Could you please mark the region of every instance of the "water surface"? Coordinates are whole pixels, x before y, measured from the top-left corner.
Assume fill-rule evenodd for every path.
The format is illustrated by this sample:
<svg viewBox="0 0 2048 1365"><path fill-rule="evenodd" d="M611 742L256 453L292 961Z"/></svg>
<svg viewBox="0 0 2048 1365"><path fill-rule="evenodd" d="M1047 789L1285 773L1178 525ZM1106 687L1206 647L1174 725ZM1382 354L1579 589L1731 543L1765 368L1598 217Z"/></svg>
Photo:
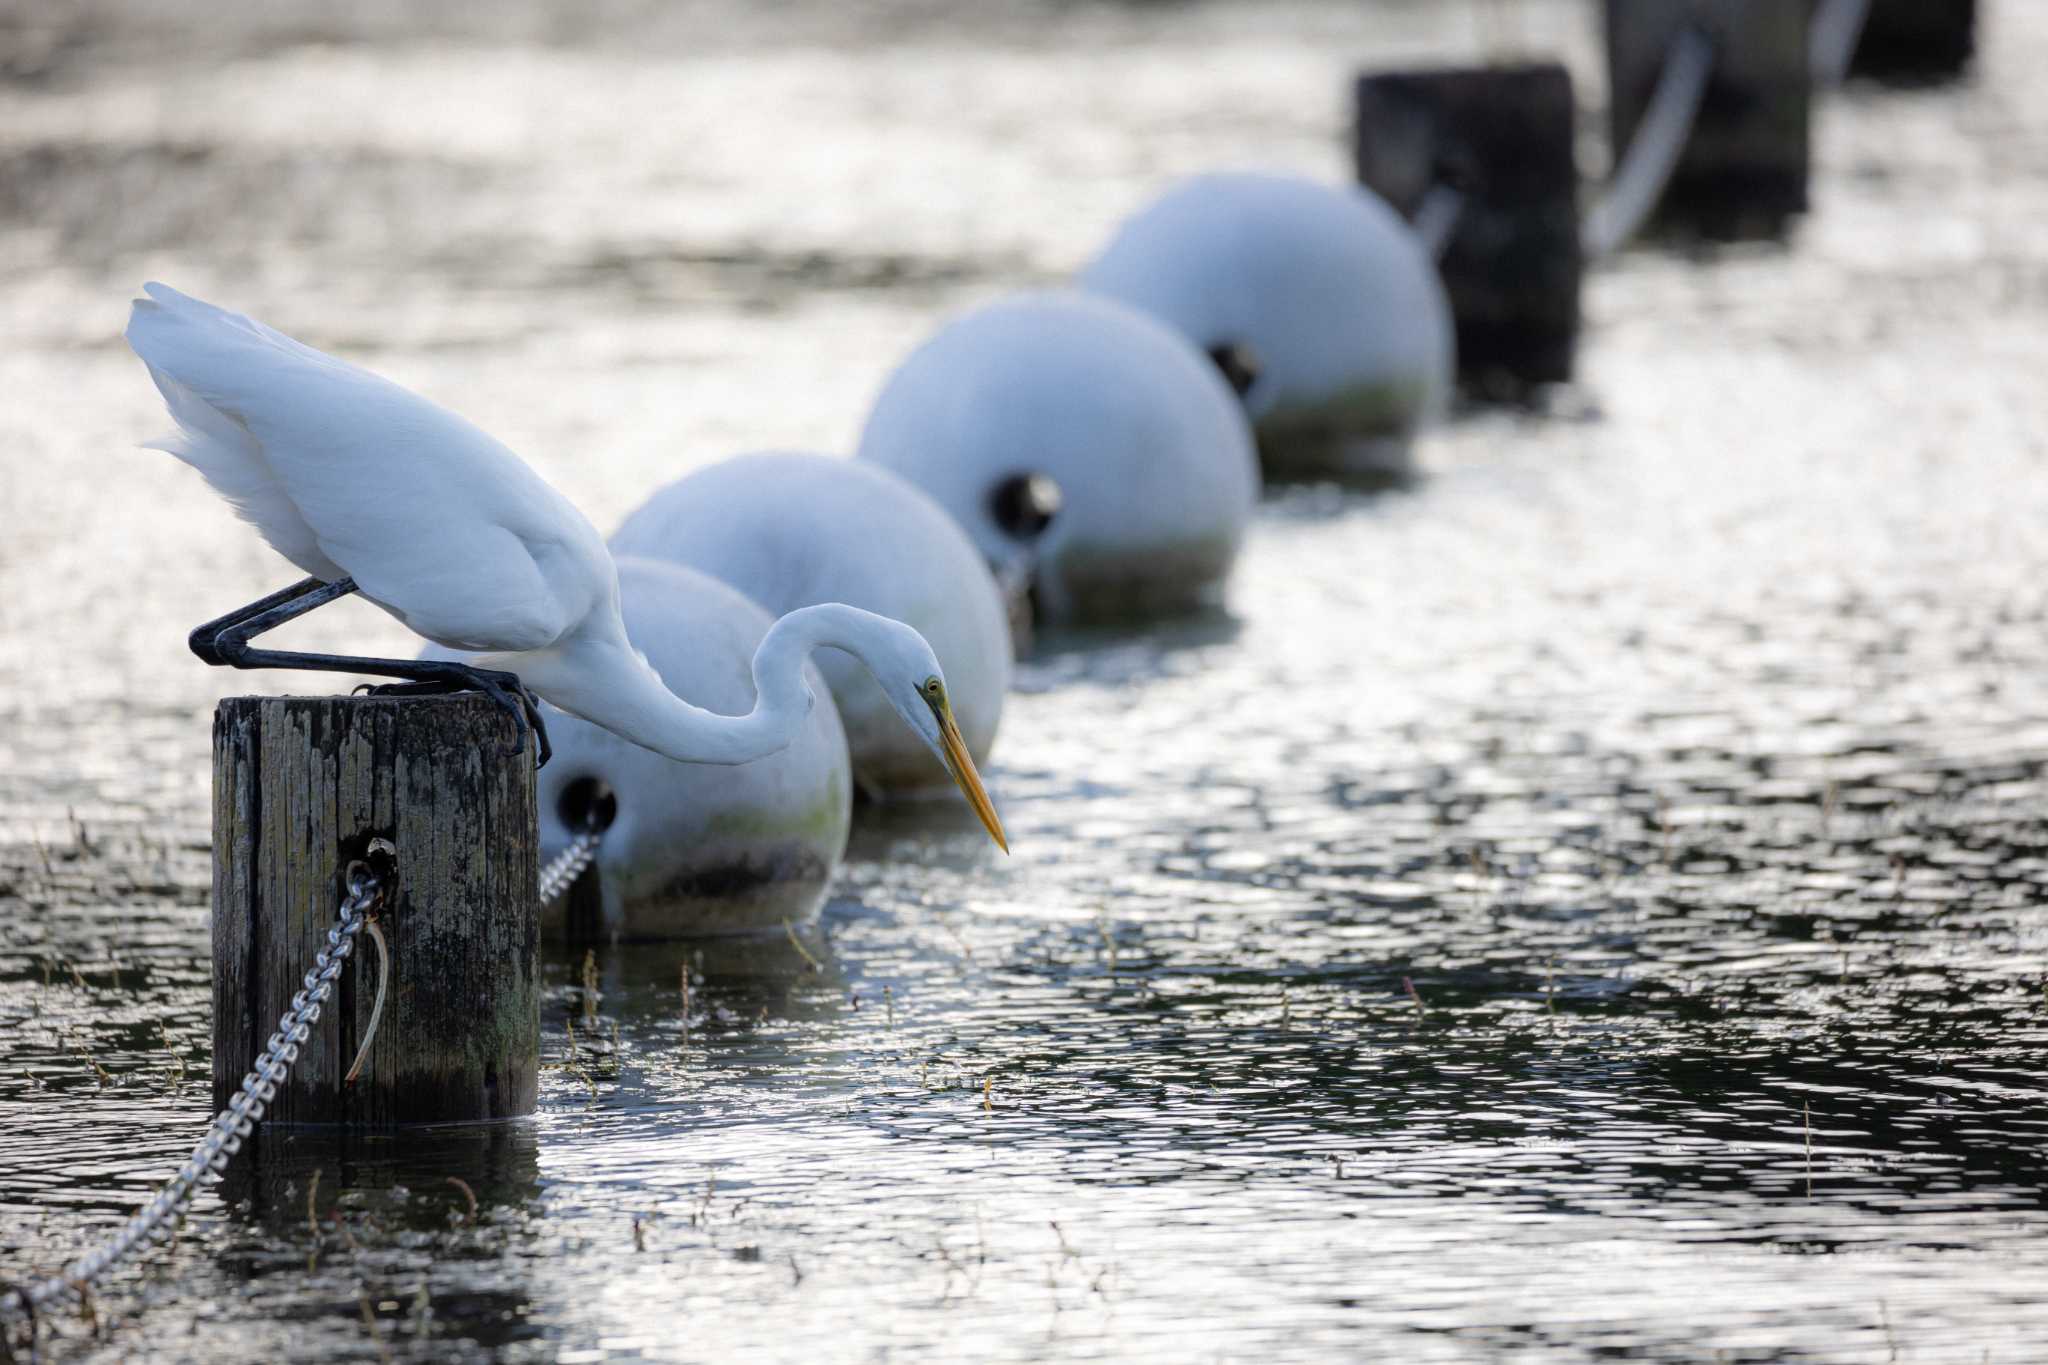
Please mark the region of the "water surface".
<svg viewBox="0 0 2048 1365"><path fill-rule="evenodd" d="M2042 436L2048 203L2048 21L2012 0L1988 6L1978 79L1946 92L1847 92L1819 120L1814 214L1789 247L1632 254L1591 277L1583 381L1538 411L1469 413L1430 443L1419 487L1375 498L1311 488L1267 500L1223 615L1131 636L1058 639L1026 667L992 768L1016 855L1004 860L961 818L895 815L862 827L806 959L788 944L600 949L592 1020L576 955L551 958L541 1115L530 1124L419 1137L273 1137L164 1252L105 1285L98 1328L62 1321L53 1359L1035 1359L1040 1357L2024 1361L2048 1353L2048 958L2048 445ZM1028 5L985 19L918 4L801 8L502 5L489 31L388 7L273 6L241 28L100 0L68 12L0 8L10 56L0 101L0 728L0 1243L8 1276L53 1268L116 1224L186 1153L207 1116L208 713L229 680L184 653L188 626L291 576L186 470L134 447L164 421L118 330L137 282L160 276L367 363L479 419L608 526L660 481L743 446L847 446L888 367L949 308L1070 272L1119 217L1172 175L1220 163L1342 174L1345 79L1358 62L1560 47L1598 107L1591 10L1575 5ZM308 648L405 649L396 624L355 603L293 628Z"/></svg>

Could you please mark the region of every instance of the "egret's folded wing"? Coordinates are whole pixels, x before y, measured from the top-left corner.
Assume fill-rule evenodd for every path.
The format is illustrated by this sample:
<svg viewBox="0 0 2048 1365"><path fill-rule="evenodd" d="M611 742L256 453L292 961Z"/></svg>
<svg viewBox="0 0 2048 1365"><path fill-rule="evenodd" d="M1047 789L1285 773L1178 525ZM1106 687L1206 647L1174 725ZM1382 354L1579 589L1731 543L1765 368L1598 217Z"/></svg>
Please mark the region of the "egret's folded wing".
<svg viewBox="0 0 2048 1365"><path fill-rule="evenodd" d="M584 616L604 589L602 539L577 510L505 447L460 417L376 375L312 349L252 320L151 283L134 305L126 337L149 368L182 432L162 446L194 466L283 554L322 577L350 574L363 592L431 639L474 650L523 650L548 646Z"/></svg>

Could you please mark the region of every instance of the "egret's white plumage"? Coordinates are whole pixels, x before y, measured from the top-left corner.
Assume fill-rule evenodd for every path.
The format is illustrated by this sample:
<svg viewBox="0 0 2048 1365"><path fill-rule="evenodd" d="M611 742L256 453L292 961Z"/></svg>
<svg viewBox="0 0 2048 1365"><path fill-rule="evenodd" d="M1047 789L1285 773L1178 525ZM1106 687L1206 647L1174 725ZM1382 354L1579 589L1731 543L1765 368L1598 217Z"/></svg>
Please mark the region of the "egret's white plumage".
<svg viewBox="0 0 2048 1365"><path fill-rule="evenodd" d="M352 578L362 593L431 641L477 656L479 666L516 673L529 689L562 709L675 760L738 764L776 752L792 741L814 703L802 669L812 649L831 646L855 655L873 673L896 713L948 766L998 842L1001 830L952 720L938 661L914 629L838 603L788 613L766 632L752 661L756 704L744 715L718 715L677 698L631 644L621 617L617 571L600 535L576 509L505 447L461 418L371 373L316 351L245 318L153 283L134 305L126 335L151 372L180 430L161 446L196 468L282 554L319 579Z"/></svg>
<svg viewBox="0 0 2048 1365"><path fill-rule="evenodd" d="M1243 409L1210 361L1155 320L1116 303L1069 290L1014 295L951 320L909 356L888 380L869 414L857 453L920 486L957 519L993 564L1033 554L1039 607L1053 621L1183 609L1214 597L1232 565L1259 490L1256 458ZM998 522L990 499L1005 479L1031 472L1046 474L1060 486L1060 511L1032 547L1021 547Z"/></svg>
<svg viewBox="0 0 2048 1365"><path fill-rule="evenodd" d="M555 756L538 778L542 856L551 859L569 844L580 784L594 779L608 787L617 807L598 847L594 866L607 936L653 938L780 928L785 919L801 921L817 911L844 850L850 812L851 780L844 732L830 696L821 696L784 750L743 765L721 766L671 761L585 721L554 712L546 718ZM745 709L754 697L749 661L770 628L772 617L729 585L685 567L622 555L617 559L623 614L629 638L645 655L668 687L724 711ZM804 674L820 694L825 684L814 668Z"/></svg>
<svg viewBox="0 0 2048 1365"><path fill-rule="evenodd" d="M374 374L311 349L262 324L153 283L134 304L126 337L148 368L181 431L155 445L193 466L278 552L311 575L330 581L351 575L364 595L427 638L467 651L541 652L565 644L580 629L598 635L616 616L616 585L601 537L580 512L510 451L462 418Z"/></svg>
<svg viewBox="0 0 2048 1365"><path fill-rule="evenodd" d="M1243 397L1256 426L1267 473L1276 475L1401 474L1412 468L1411 440L1446 404L1454 372L1454 337L1448 301L1429 251L1393 209L1368 189L1271 174L1217 173L1182 181L1125 222L1078 279L1082 287L1139 308L1168 323L1202 350L1246 345L1259 370Z"/></svg>
<svg viewBox="0 0 2048 1365"><path fill-rule="evenodd" d="M625 519L609 541L615 555L655 558L695 568L732 585L774 614L828 601L844 602L911 625L927 640L944 667L957 722L972 755L984 761L995 736L1011 676L1012 652L1005 602L980 553L954 520L924 492L877 465L811 453L764 452L743 455L699 469L658 491ZM865 790L883 796L918 794L949 781L944 770L900 723L874 680L845 655L827 651L815 659L838 705L856 772Z"/></svg>

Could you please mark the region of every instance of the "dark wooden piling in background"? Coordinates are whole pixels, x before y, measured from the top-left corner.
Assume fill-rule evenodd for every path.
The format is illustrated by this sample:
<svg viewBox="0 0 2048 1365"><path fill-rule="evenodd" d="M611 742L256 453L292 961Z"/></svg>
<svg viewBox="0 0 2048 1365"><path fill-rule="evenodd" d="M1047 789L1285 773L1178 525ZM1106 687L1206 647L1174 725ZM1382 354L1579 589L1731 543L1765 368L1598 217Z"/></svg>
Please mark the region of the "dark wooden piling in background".
<svg viewBox="0 0 2048 1365"><path fill-rule="evenodd" d="M1454 314L1461 380L1486 393L1571 379L1580 320L1581 253L1577 205L1574 96L1569 72L1558 62L1514 66L1381 72L1361 75L1355 85L1354 159L1358 178L1411 219L1432 187L1445 184L1461 195L1460 213L1439 264Z"/></svg>
<svg viewBox="0 0 2048 1365"><path fill-rule="evenodd" d="M1661 76L1673 40L1686 26L1697 26L1714 45L1714 61L1690 139L1653 214L1651 226L1727 240L1782 236L1790 218L1807 208L1810 144L1809 6L1777 0L1607 0L1604 6L1612 145L1617 161L1629 145Z"/></svg>
<svg viewBox="0 0 2048 1365"><path fill-rule="evenodd" d="M509 753L516 732L510 717L479 696L405 698L341 697L232 697L219 703L214 727L214 1099L224 1106L272 1033L337 918L344 867L377 837L396 849L392 885L379 918L393 958L384 1016L363 1073L352 1087L342 1081L367 1026L376 988L375 948L366 930L266 1121L374 1126L504 1118L531 1113L536 1103L539 1029L538 841L532 752Z"/></svg>
<svg viewBox="0 0 2048 1365"><path fill-rule="evenodd" d="M1849 74L1904 84L1932 83L1956 78L1968 68L1976 49L1977 0L1871 0L1866 21L1850 62Z"/></svg>
<svg viewBox="0 0 2048 1365"><path fill-rule="evenodd" d="M607 933L599 877L595 870L586 870L565 892L559 903L562 907L558 924L550 917L547 926L548 933L574 944L603 942L612 937Z"/></svg>

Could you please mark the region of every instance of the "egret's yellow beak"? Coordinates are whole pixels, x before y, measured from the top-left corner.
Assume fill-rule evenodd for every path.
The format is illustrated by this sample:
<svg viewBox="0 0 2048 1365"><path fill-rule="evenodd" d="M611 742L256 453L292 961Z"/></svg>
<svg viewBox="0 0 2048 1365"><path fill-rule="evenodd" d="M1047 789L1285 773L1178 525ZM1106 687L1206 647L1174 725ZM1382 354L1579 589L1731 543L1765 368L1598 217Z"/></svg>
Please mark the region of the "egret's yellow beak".
<svg viewBox="0 0 2048 1365"><path fill-rule="evenodd" d="M941 753L947 769L991 837L1005 853L1009 852L1003 827L954 719L949 701L943 697L931 703L939 727Z"/></svg>

